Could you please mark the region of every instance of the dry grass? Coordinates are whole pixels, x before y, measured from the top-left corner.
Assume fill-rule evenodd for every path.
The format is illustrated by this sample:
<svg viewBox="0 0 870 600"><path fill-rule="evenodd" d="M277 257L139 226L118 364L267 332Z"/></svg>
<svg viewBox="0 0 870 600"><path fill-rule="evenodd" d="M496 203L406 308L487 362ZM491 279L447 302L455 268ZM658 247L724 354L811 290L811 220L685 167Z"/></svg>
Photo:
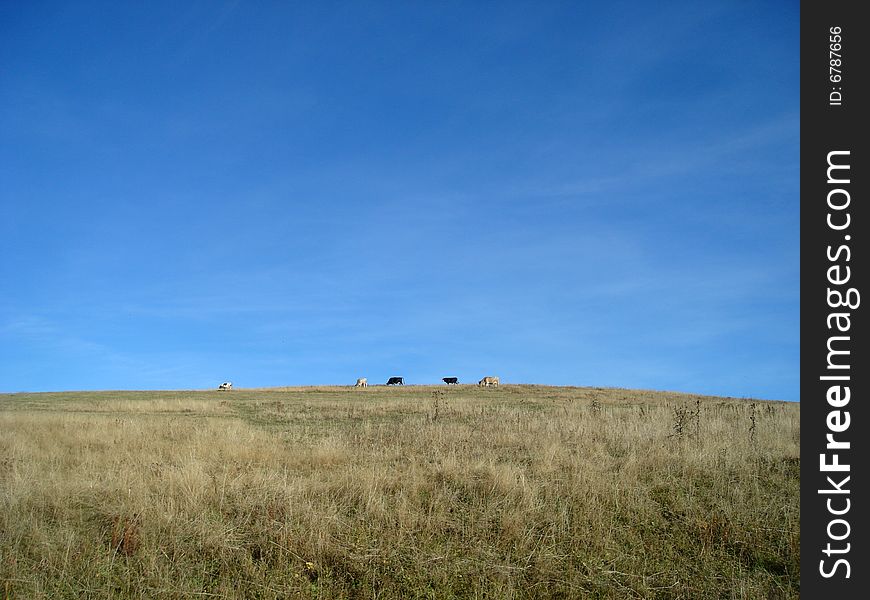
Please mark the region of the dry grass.
<svg viewBox="0 0 870 600"><path fill-rule="evenodd" d="M372 388L323 387L221 392L124 392L0 395L0 580L7 598L671 598L795 598L799 592L799 405L750 401L625 390L520 386L480 389L475 386Z"/></svg>

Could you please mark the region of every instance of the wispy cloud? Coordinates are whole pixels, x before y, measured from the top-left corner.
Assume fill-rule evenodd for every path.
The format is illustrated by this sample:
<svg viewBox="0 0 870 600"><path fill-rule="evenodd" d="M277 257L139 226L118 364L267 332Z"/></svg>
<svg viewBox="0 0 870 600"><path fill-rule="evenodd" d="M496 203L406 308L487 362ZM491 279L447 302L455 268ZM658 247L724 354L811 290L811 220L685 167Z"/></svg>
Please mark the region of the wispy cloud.
<svg viewBox="0 0 870 600"><path fill-rule="evenodd" d="M29 381L27 391L49 391L59 389L104 389L114 381L116 388L141 387L145 388L159 386L161 382L182 374L183 367L168 366L163 356L154 361L149 361L129 351L123 351L95 341L70 330L51 318L34 314L20 314L0 322L0 347L7 358L0 367L0 382L7 384L20 379L12 376L11 369L19 369L24 358L35 353L44 357L36 364L29 367L36 379ZM66 385L47 375L48 372L62 373L69 378ZM47 387L41 378L55 383ZM193 373L189 371L183 375L189 376Z"/></svg>

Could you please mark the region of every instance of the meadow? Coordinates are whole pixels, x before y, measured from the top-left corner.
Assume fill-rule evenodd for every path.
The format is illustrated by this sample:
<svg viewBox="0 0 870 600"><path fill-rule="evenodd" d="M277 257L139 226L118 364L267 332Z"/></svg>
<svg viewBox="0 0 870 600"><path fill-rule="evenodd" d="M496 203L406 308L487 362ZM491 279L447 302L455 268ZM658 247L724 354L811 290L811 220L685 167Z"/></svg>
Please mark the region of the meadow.
<svg viewBox="0 0 870 600"><path fill-rule="evenodd" d="M262 390L0 394L0 596L7 599L114 598L324 598L530 598L786 599L800 596L799 404L636 390L512 385L490 388L443 386L278 388Z"/></svg>

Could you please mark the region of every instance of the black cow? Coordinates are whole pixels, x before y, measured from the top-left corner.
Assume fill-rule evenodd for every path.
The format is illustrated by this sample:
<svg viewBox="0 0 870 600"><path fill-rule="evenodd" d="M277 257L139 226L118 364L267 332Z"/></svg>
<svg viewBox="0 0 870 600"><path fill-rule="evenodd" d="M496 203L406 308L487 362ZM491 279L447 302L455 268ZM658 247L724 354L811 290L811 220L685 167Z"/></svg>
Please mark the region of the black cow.
<svg viewBox="0 0 870 600"><path fill-rule="evenodd" d="M458 378L456 377L446 377L441 380L443 381L448 385L457 385L458 383Z"/></svg>
<svg viewBox="0 0 870 600"><path fill-rule="evenodd" d="M386 385L404 385L404 382L402 377L390 377Z"/></svg>

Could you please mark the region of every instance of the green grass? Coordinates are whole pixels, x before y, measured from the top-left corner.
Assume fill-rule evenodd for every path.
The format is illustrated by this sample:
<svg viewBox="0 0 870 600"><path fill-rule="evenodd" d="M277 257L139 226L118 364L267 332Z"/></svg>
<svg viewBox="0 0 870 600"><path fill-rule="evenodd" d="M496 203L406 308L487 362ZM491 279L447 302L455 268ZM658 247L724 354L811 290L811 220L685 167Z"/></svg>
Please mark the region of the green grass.
<svg viewBox="0 0 870 600"><path fill-rule="evenodd" d="M0 596L7 598L793 598L799 597L799 405L618 389L511 386L484 389L473 386L323 387L228 391L104 392L0 395Z"/></svg>

